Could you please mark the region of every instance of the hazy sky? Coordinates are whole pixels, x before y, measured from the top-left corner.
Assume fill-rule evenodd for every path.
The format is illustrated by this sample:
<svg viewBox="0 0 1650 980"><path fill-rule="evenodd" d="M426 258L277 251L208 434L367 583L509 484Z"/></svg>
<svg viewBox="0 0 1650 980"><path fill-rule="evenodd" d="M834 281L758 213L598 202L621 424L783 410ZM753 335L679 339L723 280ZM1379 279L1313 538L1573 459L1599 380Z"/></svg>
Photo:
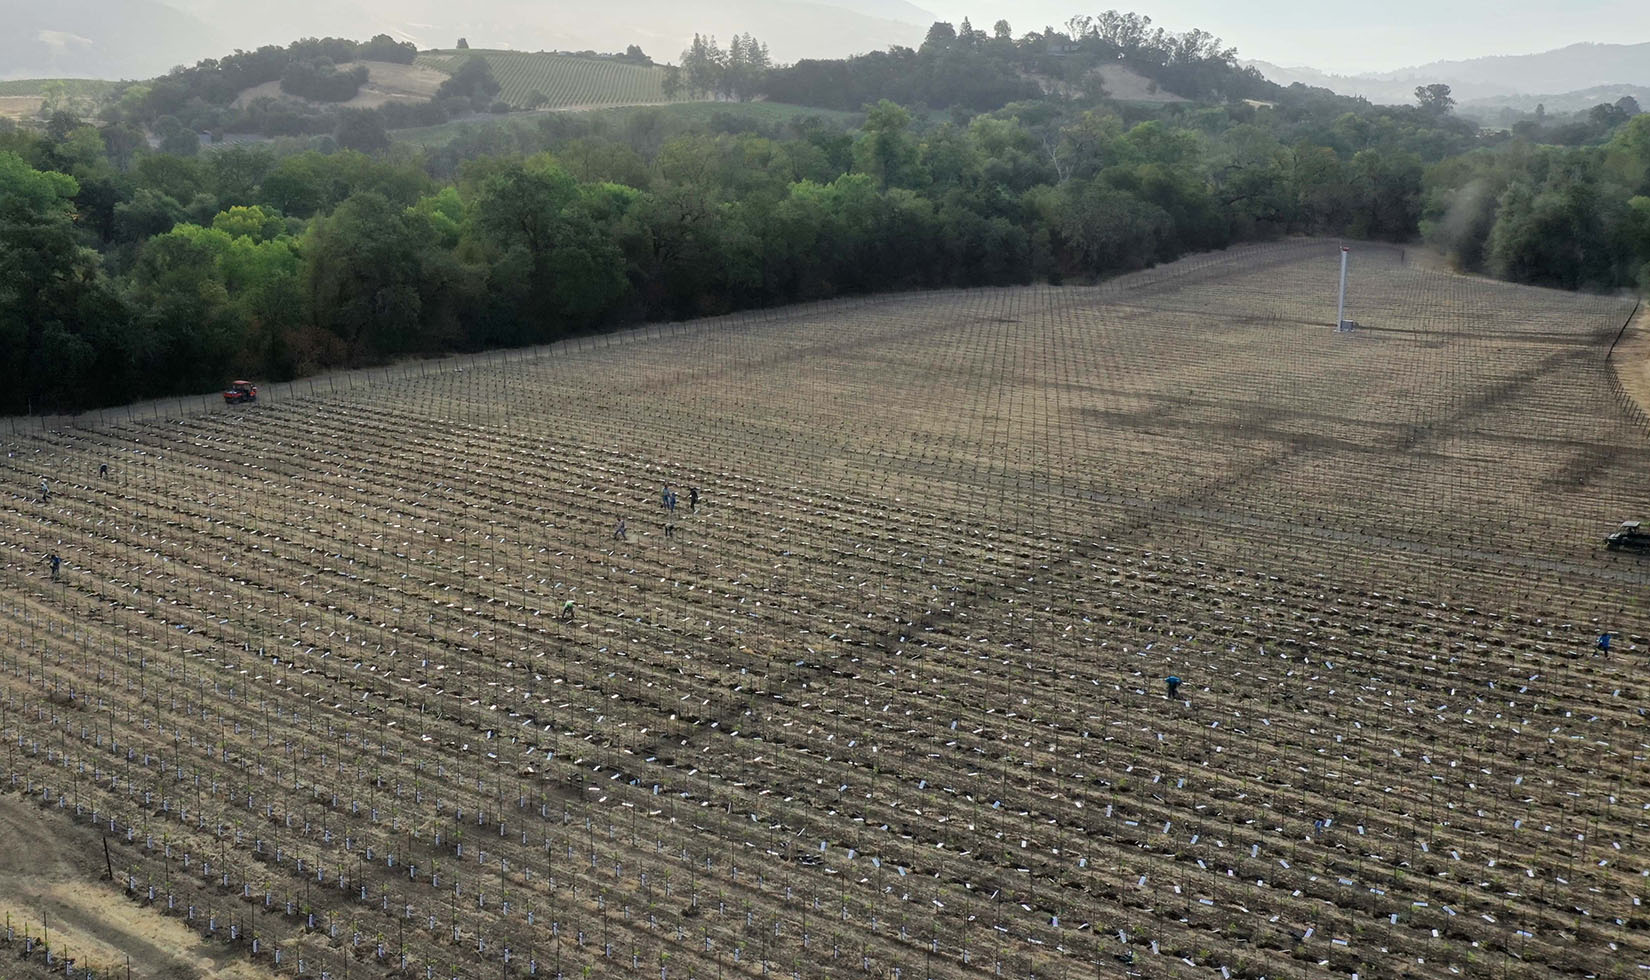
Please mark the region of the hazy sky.
<svg viewBox="0 0 1650 980"><path fill-rule="evenodd" d="M1049 25L1061 26L1073 13L1097 13L1105 9L1138 10L1171 32L1199 28L1218 35L1242 57L1291 66L1305 65L1341 73L1378 70L1488 55L1534 53L1584 41L1618 43L1650 42L1650 2L1615 0L1496 0L1388 0L1382 3L1327 2L1322 0L1139 0L1132 2L1075 3L1070 0L913 0L941 17L958 21L968 15L976 27L987 30L1000 17L1008 19L1017 35Z"/></svg>

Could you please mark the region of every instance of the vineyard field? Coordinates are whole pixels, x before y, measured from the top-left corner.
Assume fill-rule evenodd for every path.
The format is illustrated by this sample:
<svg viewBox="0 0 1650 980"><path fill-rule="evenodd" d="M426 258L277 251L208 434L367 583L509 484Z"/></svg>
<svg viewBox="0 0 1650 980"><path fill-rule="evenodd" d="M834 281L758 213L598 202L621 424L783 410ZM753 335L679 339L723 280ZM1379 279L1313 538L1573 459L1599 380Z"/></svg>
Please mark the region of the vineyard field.
<svg viewBox="0 0 1650 980"><path fill-rule="evenodd" d="M613 60L580 56L506 51L476 50L465 52L449 51L421 53L416 64L451 73L469 56L483 56L502 87L499 97L517 109L534 108L559 109L666 103L679 100L666 97L663 88L664 69ZM534 98L537 93L546 97L542 105Z"/></svg>
<svg viewBox="0 0 1650 980"><path fill-rule="evenodd" d="M0 96L43 96L55 92L77 99L98 100L106 97L122 83L96 79L29 79L0 81Z"/></svg>
<svg viewBox="0 0 1650 980"><path fill-rule="evenodd" d="M280 977L995 978L1591 978L1650 971L1650 742L1643 709L1650 557L1603 548L1612 527L1645 514L1650 425L1607 359L1635 304L1435 272L1397 247L1354 245L1347 312L1362 328L1334 331L1338 242L1290 241L1188 258L1096 286L1038 286L847 299L264 387L259 404L156 403L74 419L0 422L0 817L93 853L56 862L120 917L187 929L207 958ZM52 924L55 955L108 948L82 903L79 919ZM0 906L28 919L31 895L4 893L18 860L0 853ZM8 961L44 971L44 952L3 936Z"/></svg>

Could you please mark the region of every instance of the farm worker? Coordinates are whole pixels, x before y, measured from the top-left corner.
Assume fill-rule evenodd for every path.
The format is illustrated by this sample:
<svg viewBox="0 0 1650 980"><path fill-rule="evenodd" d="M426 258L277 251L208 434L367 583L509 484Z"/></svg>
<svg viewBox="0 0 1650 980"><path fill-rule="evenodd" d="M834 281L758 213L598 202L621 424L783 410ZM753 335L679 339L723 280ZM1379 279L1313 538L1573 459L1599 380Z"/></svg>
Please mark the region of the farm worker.
<svg viewBox="0 0 1650 980"><path fill-rule="evenodd" d="M668 483L662 485L661 498L661 503L662 507L668 508L671 493Z"/></svg>
<svg viewBox="0 0 1650 980"><path fill-rule="evenodd" d="M43 477L40 484L41 500L42 503L49 501L50 491L48 480Z"/></svg>
<svg viewBox="0 0 1650 980"><path fill-rule="evenodd" d="M572 620L574 617L574 611L575 605L573 600L569 599L564 602L559 619L566 620Z"/></svg>
<svg viewBox="0 0 1650 980"><path fill-rule="evenodd" d="M676 492L672 491L667 494L666 505L668 511L674 514L678 498Z"/></svg>
<svg viewBox="0 0 1650 980"><path fill-rule="evenodd" d="M1607 656L1610 648L1611 634L1606 632L1599 635L1597 642L1597 646L1600 651Z"/></svg>
<svg viewBox="0 0 1650 980"><path fill-rule="evenodd" d="M690 488L690 511L696 512L700 494L699 490L696 486Z"/></svg>
<svg viewBox="0 0 1650 980"><path fill-rule="evenodd" d="M1178 676L1172 675L1165 679L1169 695L1172 699L1177 696L1178 689L1182 682Z"/></svg>
<svg viewBox="0 0 1650 980"><path fill-rule="evenodd" d="M676 527L675 523L666 523L665 528L665 534L666 538L674 538Z"/></svg>
<svg viewBox="0 0 1650 980"><path fill-rule="evenodd" d="M51 567L51 577L52 581L58 581L60 577L61 557L55 553L50 553L43 561L49 562Z"/></svg>
<svg viewBox="0 0 1650 980"><path fill-rule="evenodd" d="M106 479L109 473L109 466L106 462L99 465L99 477Z"/></svg>
<svg viewBox="0 0 1650 980"><path fill-rule="evenodd" d="M621 517L618 521L614 531L614 539L627 540L627 532L625 520Z"/></svg>

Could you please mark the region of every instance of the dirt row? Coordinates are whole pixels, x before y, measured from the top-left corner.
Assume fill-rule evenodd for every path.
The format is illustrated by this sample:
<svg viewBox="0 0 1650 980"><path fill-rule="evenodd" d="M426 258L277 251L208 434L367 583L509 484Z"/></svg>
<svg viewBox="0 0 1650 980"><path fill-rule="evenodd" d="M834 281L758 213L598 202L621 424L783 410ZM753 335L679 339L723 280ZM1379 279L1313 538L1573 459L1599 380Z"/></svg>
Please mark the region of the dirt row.
<svg viewBox="0 0 1650 980"><path fill-rule="evenodd" d="M1634 852L1648 796L1631 765L1645 753L1629 668L1644 642L1637 565L1585 543L1585 530L1634 497L1636 432L1592 386L1614 304L1434 277L1387 261L1364 286L1392 315L1362 337L1306 333L1317 254L1308 244L1094 290L977 292L840 307L384 383L242 413L54 431L17 443L0 488L8 603L1 616L9 778L29 800L107 827L136 900L234 923L243 955L254 915L269 938L251 961L286 973L325 964L465 976L557 967L668 974L1079 975L1128 958L1150 975L1494 974L1509 962L1575 976L1645 955ZM1518 308L1487 331L1450 316L1497 300ZM56 585L37 558L52 547L70 558ZM667 480L682 496L673 516L656 502ZM699 513L686 513L686 486L706 491Z"/></svg>

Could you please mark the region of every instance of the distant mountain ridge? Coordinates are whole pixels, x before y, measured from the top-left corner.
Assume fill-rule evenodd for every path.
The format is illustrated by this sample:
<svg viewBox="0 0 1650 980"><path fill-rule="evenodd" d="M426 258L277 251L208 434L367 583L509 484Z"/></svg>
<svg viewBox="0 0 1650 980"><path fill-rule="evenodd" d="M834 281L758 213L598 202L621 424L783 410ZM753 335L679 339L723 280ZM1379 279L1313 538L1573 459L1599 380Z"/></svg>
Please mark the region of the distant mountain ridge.
<svg viewBox="0 0 1650 980"><path fill-rule="evenodd" d="M723 38L748 31L767 43L775 60L838 56L920 42L933 15L907 0L628 0L621 4L596 5L584 0L476 0L458 5L445 0L285 0L278 4L251 4L237 0L0 0L7 29L0 33L0 79L40 77L147 78L165 73L175 66L267 44L285 44L300 37L333 35L361 39L383 32L426 48L451 47L461 36L477 47L546 50L622 51L627 44L638 44L658 61L674 61L696 31Z"/></svg>
<svg viewBox="0 0 1650 980"><path fill-rule="evenodd" d="M1613 104L1624 97L1630 97L1639 103L1641 107L1650 106L1650 87L1623 83L1593 87L1564 93L1541 93L1491 97L1467 101L1459 104L1459 111L1470 115L1487 116L1503 109L1532 113L1539 105L1549 114L1570 113L1589 109L1600 104Z"/></svg>
<svg viewBox="0 0 1650 980"><path fill-rule="evenodd" d="M1246 62L1271 80L1287 86L1295 82L1329 89L1343 95L1361 96L1375 103L1400 104L1412 102L1415 86L1437 82L1449 84L1458 103L1542 93L1569 93L1615 85L1650 86L1650 42L1634 44L1580 43L1536 54L1493 56L1465 60L1443 61L1384 72L1338 75L1307 67L1284 67L1261 61Z"/></svg>

